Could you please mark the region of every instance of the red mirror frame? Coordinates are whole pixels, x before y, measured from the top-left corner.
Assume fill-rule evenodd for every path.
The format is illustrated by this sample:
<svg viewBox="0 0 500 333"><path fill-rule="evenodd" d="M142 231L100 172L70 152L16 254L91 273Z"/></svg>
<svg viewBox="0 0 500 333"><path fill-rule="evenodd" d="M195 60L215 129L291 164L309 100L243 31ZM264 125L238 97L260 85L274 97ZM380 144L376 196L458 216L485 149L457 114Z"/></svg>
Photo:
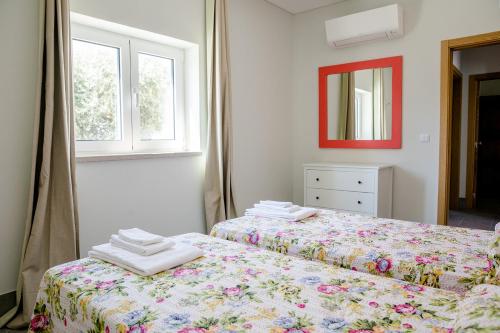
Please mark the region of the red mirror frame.
<svg viewBox="0 0 500 333"><path fill-rule="evenodd" d="M355 148L378 149L400 149L402 142L402 70L403 56L397 56L385 58L328 66L319 68L319 148ZM328 112L327 81L328 75L336 74L374 68L385 68L392 67L392 125L391 140L328 140Z"/></svg>

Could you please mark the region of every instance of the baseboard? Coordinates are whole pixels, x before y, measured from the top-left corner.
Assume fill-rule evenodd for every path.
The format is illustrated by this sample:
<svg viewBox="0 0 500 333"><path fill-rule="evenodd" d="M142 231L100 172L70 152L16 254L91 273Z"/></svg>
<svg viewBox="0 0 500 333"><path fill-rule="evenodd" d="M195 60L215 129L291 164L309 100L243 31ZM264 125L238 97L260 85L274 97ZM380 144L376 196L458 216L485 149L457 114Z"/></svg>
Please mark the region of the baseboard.
<svg viewBox="0 0 500 333"><path fill-rule="evenodd" d="M0 295L0 317L16 305L16 291L13 291L8 293Z"/></svg>

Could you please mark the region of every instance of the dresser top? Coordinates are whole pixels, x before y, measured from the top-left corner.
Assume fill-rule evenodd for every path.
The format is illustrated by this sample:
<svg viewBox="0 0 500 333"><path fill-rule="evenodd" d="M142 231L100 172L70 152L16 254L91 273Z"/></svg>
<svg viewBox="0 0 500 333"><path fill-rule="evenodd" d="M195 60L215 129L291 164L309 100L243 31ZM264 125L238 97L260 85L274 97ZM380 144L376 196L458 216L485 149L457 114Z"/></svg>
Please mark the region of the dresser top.
<svg viewBox="0 0 500 333"><path fill-rule="evenodd" d="M371 169L379 169L392 168L392 165L387 164L367 163L352 163L330 162L317 162L315 163L307 163L303 164L304 168L348 168Z"/></svg>

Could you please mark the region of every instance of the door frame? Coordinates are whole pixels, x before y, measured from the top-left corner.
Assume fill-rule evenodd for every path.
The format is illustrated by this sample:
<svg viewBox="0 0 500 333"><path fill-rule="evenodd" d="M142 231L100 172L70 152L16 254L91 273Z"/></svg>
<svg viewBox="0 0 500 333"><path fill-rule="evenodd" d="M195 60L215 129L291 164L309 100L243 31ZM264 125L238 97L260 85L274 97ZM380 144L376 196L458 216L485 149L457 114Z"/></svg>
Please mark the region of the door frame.
<svg viewBox="0 0 500 333"><path fill-rule="evenodd" d="M460 38L441 41L441 64L440 79L441 83L440 122L440 137L439 160L438 194L437 213L437 223L441 225L447 225L448 217L450 177L451 155L451 139L452 83L452 71L453 51L464 49L496 44L500 44L500 31Z"/></svg>
<svg viewBox="0 0 500 333"><path fill-rule="evenodd" d="M476 204L476 200L475 196L476 188L477 150L476 144L478 137L478 122L479 118L478 114L479 110L479 90L481 81L500 79L500 72L495 72L491 73L479 74L469 76L469 90L468 94L469 98L468 105L468 124L467 147L467 161L466 184L466 208L475 208Z"/></svg>
<svg viewBox="0 0 500 333"><path fill-rule="evenodd" d="M460 175L461 135L460 136L461 129L462 97L463 75L458 68L453 65L452 68L452 116L451 139L450 183L450 196L449 209L458 209L460 204L459 202L460 186ZM457 169L453 174L453 164ZM453 107L458 106L458 111L459 112ZM455 136L457 129L459 135ZM454 86L456 82L458 86Z"/></svg>

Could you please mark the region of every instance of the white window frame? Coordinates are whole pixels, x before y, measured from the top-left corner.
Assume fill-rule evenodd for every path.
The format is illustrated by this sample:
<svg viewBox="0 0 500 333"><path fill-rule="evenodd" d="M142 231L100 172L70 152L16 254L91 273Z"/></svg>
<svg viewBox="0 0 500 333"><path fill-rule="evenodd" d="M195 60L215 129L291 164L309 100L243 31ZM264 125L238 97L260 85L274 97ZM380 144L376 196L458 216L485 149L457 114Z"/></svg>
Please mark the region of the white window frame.
<svg viewBox="0 0 500 333"><path fill-rule="evenodd" d="M185 53L183 49L169 46L165 44L148 41L90 26L72 23L72 39L118 48L120 52L119 66L120 98L122 134L121 141L76 141L76 147L77 153L119 154L128 153L182 152L187 150L186 136L187 126L184 103L185 96L184 61ZM140 116L137 97L138 87L138 53L142 53L174 60L174 98L175 140L153 140L141 141L140 136Z"/></svg>
<svg viewBox="0 0 500 333"><path fill-rule="evenodd" d="M132 126L130 121L131 117L130 98L131 100L130 89L130 68L129 45L129 40L123 36L105 31L80 25L74 25L72 28L72 39L115 48L119 49L119 76L120 98L119 102L121 114L120 116L122 137L120 141L110 140L82 141L76 140L76 150L80 152L123 152L131 149L132 145Z"/></svg>
<svg viewBox="0 0 500 333"><path fill-rule="evenodd" d="M356 112L356 139L361 140L373 140L373 111L372 100L373 92L357 88L355 88Z"/></svg>
<svg viewBox="0 0 500 333"><path fill-rule="evenodd" d="M160 150L179 151L185 149L185 139L184 130L186 126L184 107L184 77L183 73L184 61L184 53L182 50L159 44L137 39L131 39L130 43L131 65L132 108L132 123L133 133L138 133L133 138L133 151L155 151ZM145 54L173 60L174 66L173 70L174 76L174 140L150 140L144 141L140 139L140 111L138 107L139 103L138 89L139 85L139 69L138 60L139 54Z"/></svg>

